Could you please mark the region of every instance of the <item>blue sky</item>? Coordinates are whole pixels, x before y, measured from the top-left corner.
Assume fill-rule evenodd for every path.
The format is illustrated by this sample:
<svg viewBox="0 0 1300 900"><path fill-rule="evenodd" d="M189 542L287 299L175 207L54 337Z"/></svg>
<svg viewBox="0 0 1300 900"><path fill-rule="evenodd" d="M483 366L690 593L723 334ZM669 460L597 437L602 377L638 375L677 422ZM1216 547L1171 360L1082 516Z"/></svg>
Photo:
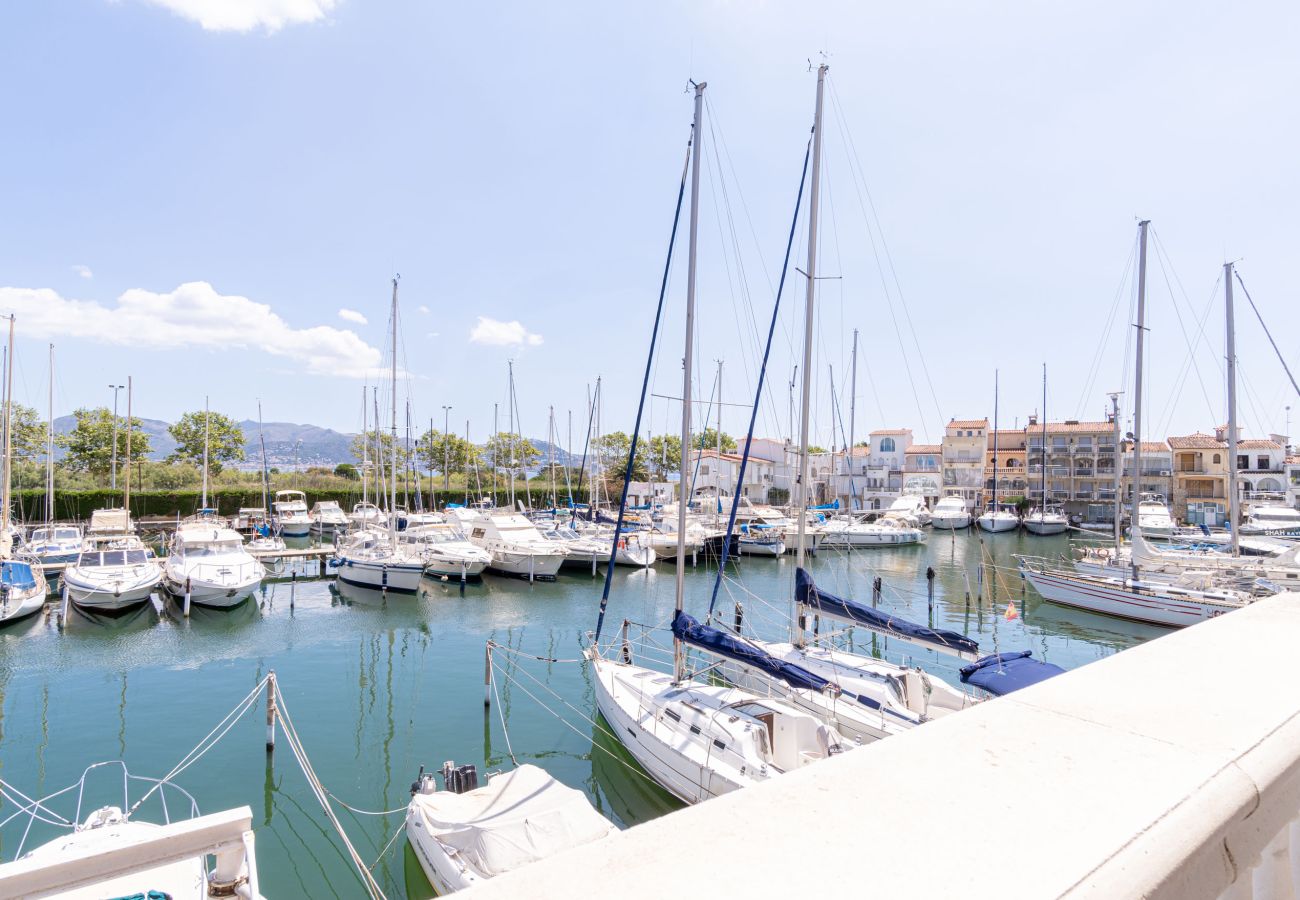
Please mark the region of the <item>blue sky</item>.
<svg viewBox="0 0 1300 900"><path fill-rule="evenodd" d="M0 311L18 310L17 398L44 407L46 342L57 344L56 411L109 401L106 385L134 374L140 413L170 419L210 398L214 409L251 417L261 397L267 419L359 428L361 382L384 365L390 277L401 272L403 379L419 418L471 419L476 438L490 430L493 402L505 404L506 360L515 359L524 432L544 436L548 407L583 420L588 383L605 379L604 430L630 427L691 114L688 78L709 81L701 220L698 391L710 393L715 360L724 359L723 400L750 398L812 114L814 61L829 53L822 263L814 424L819 443L831 440L830 365L843 382L852 328L862 330L856 431L905 425L936 441L944 418L993 414L993 369L999 369L1005 425L1039 407L1041 362L1049 362L1051 415L1099 417L1108 391L1121 386L1130 290L1123 278L1139 215L1152 218L1163 254L1152 252L1148 429L1181 434L1223 420L1222 307L1212 297L1223 259L1234 258L1294 369L1300 361L1295 264L1300 11L1292 4L789 3L453 4L391 0L58 0L0 7L0 198ZM1293 393L1243 300L1239 322L1246 430L1282 430ZM790 280L759 432L784 432L804 282ZM654 392L679 396L685 246L679 247ZM655 431L676 425L670 400L651 405ZM1205 313L1204 335L1189 371L1187 339ZM724 428L743 431L743 409L725 407ZM1118 291L1118 320L1103 341Z"/></svg>

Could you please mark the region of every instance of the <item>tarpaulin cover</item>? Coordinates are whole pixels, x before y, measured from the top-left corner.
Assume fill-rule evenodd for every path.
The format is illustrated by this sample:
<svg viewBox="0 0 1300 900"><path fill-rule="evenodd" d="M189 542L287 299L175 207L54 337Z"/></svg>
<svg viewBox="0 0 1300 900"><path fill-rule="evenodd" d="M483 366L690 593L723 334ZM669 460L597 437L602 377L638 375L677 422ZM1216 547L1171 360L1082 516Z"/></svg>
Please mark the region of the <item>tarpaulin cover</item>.
<svg viewBox="0 0 1300 900"><path fill-rule="evenodd" d="M796 596L799 602L817 611L848 619L886 635L895 635L901 638L957 653L978 654L979 646L977 642L957 632L930 628L889 614L854 601L840 597L818 589L807 571L801 568L796 572Z"/></svg>
<svg viewBox="0 0 1300 900"><path fill-rule="evenodd" d="M821 691L830 685L829 681L797 665L783 661L742 639L714 628L700 624L695 618L685 613L680 613L673 621L672 628L674 635L685 643L764 671L794 687Z"/></svg>
<svg viewBox="0 0 1300 900"><path fill-rule="evenodd" d="M594 809L583 792L565 786L538 767L526 764L510 771L491 776L487 785L461 794L444 791L413 796L411 812L419 817L428 833L458 853L460 859L486 878L515 869L567 849L601 839L616 830L614 826Z"/></svg>
<svg viewBox="0 0 1300 900"><path fill-rule="evenodd" d="M35 587L36 583L31 565L25 562L5 561L0 567L0 582L11 589L24 590L29 590Z"/></svg>
<svg viewBox="0 0 1300 900"><path fill-rule="evenodd" d="M1000 696L1037 683L1065 672L1061 667L1032 658L1031 651L1018 651L986 656L960 670L960 678L962 682L982 689L996 696Z"/></svg>

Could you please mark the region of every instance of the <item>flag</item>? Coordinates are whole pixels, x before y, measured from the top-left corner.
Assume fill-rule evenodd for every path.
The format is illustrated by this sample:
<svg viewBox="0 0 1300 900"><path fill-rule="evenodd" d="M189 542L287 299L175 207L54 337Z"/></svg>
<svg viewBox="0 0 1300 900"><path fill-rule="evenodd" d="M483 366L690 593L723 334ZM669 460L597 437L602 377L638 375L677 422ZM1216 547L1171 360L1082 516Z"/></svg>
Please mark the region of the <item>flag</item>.
<svg viewBox="0 0 1300 900"><path fill-rule="evenodd" d="M1013 601L1009 602L1005 612L1005 620L1010 621L1020 618L1016 607Z"/></svg>

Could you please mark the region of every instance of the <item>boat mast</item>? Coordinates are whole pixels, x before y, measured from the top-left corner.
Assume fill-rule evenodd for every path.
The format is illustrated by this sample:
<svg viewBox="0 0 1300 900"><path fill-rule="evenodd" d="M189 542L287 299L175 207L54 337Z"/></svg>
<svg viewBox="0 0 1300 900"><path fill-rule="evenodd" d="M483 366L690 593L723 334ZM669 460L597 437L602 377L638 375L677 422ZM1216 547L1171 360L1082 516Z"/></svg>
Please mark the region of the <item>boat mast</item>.
<svg viewBox="0 0 1300 900"><path fill-rule="evenodd" d="M717 397L718 401L715 425L716 451L718 458L718 468L720 471L722 459L722 435L721 426L722 404L722 382L723 360L717 360L718 367L717 378ZM715 475L715 526L720 523L721 510L720 487L720 481ZM738 484L735 489L739 493L743 486Z"/></svg>
<svg viewBox="0 0 1300 900"><path fill-rule="evenodd" d="M3 512L0 516L0 541L3 541L5 556L12 548L9 532L11 497L11 452L12 448L11 427L11 410L15 315L11 315L6 318L10 321L5 363L4 408L4 439L3 484L0 488L0 502L3 506Z"/></svg>
<svg viewBox="0 0 1300 900"><path fill-rule="evenodd" d="M998 473L997 469L998 453L999 385L998 387L999 373L995 368L995 413L993 427L993 477L992 500L990 511L996 513L998 509L998 494L997 490L998 480Z"/></svg>
<svg viewBox="0 0 1300 900"><path fill-rule="evenodd" d="M515 494L515 473L516 449L514 407L513 396L514 392L513 369L513 361L508 359L508 394L507 398L510 441L509 452L509 500L511 511L515 510L516 499Z"/></svg>
<svg viewBox="0 0 1300 900"><path fill-rule="evenodd" d="M209 476L208 472L209 460L210 421L209 398L205 395L204 438L202 470L202 501L201 505L203 509L208 509L208 498Z"/></svg>
<svg viewBox="0 0 1300 900"><path fill-rule="evenodd" d="M362 448L363 452L362 457L363 504L368 502L369 463L368 408L368 385L363 385L362 400L363 398L362 409L363 413Z"/></svg>
<svg viewBox="0 0 1300 900"><path fill-rule="evenodd" d="M127 387L128 393L125 453L125 471L124 506L127 520L126 524L127 530L131 531L130 519L131 468L133 427L132 412L133 384L132 376L128 376L128 383Z"/></svg>
<svg viewBox="0 0 1300 900"><path fill-rule="evenodd" d="M1131 504L1131 527L1133 535L1137 536L1139 528L1138 510L1140 499L1140 482L1142 394L1143 360L1145 330L1145 309L1148 229L1150 220L1140 220L1139 225L1139 258L1135 364L1135 388L1133 440L1133 494ZM1136 581L1139 576L1137 558L1133 555L1131 569L1132 580Z"/></svg>
<svg viewBox="0 0 1300 900"><path fill-rule="evenodd" d="M391 378L392 382L391 395L390 497L389 514L389 528L390 548L396 550L396 487L397 465L397 414L396 410L397 390L397 351L398 277L393 277L392 282L392 299Z"/></svg>
<svg viewBox="0 0 1300 900"><path fill-rule="evenodd" d="M677 557L675 575L675 608L674 621L683 614L684 603L684 580L686 564L686 540L688 497L686 491L688 485L687 474L690 469L692 364L696 284L700 170L702 135L703 100L706 83L694 83L694 115L692 132L691 195L688 260L687 303L686 307L680 452L679 496L677 522ZM685 651L681 641L674 633L674 681L679 682L685 679Z"/></svg>
<svg viewBox="0 0 1300 900"><path fill-rule="evenodd" d="M55 344L49 346L49 421L45 425L45 525L55 524Z"/></svg>
<svg viewBox="0 0 1300 900"><path fill-rule="evenodd" d="M815 113L813 127L813 153L808 230L808 249L805 275L807 280L805 310L800 435L798 459L798 473L795 480L797 512L796 569L804 567L807 526L809 463L808 452L816 280L817 245L819 213L819 193L822 141L822 117L825 77L828 70L827 64L823 63L818 67ZM791 624L794 644L801 647L805 644L803 621L805 617L804 606L796 597L795 615Z"/></svg>
<svg viewBox="0 0 1300 900"><path fill-rule="evenodd" d="M1043 363L1043 400L1041 413L1042 417L1042 453L1040 466L1041 470L1041 496L1040 521L1045 521L1047 506L1046 480L1047 414L1046 404L1047 400L1047 376L1046 363Z"/></svg>
<svg viewBox="0 0 1300 900"><path fill-rule="evenodd" d="M1233 262L1224 262L1224 271L1226 311L1227 376L1228 432L1227 436L1229 467L1228 485L1231 550L1233 556L1239 555L1240 545L1238 526L1240 517L1240 499L1238 493L1237 462L1238 438L1237 433L1235 323L1232 282Z"/></svg>
<svg viewBox="0 0 1300 900"><path fill-rule="evenodd" d="M1112 401L1112 412L1115 446L1118 462L1115 468L1114 480L1113 536L1117 552L1122 544L1122 534L1121 519L1123 499L1122 494L1122 475L1123 463L1121 425L1119 410L1119 392L1109 394Z"/></svg>
<svg viewBox="0 0 1300 900"><path fill-rule="evenodd" d="M269 489L267 460L263 426L263 416L261 403L259 398L258 403L258 411L259 439L261 448L262 466L262 483L263 505L265 510L269 515L271 511Z"/></svg>
<svg viewBox="0 0 1300 900"><path fill-rule="evenodd" d="M853 478L853 456L855 425L857 352L858 342L858 329L854 328L853 335L851 362L850 395L850 413L849 432L847 437L848 449L846 458L847 470L849 477L849 488L856 495L855 484ZM850 499L850 511L854 511L857 507L857 497L853 495ZM900 485L900 491L905 486Z"/></svg>
<svg viewBox="0 0 1300 900"><path fill-rule="evenodd" d="M555 466L555 448L556 434L553 404L549 409L548 439L549 451L549 462L551 486L552 493L551 498L552 508L558 506Z"/></svg>

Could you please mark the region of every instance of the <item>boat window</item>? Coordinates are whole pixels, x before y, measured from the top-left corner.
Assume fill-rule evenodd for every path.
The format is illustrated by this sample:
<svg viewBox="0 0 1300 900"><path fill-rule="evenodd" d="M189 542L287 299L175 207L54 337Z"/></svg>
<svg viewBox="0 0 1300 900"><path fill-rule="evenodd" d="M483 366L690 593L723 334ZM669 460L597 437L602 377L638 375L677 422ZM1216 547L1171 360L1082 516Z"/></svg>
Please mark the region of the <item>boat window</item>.
<svg viewBox="0 0 1300 900"><path fill-rule="evenodd" d="M56 540L76 540L81 536L76 528L58 528L55 532L55 536Z"/></svg>
<svg viewBox="0 0 1300 900"><path fill-rule="evenodd" d="M102 564L101 560L102 554L92 552L82 553L77 565L82 568L91 568L100 566Z"/></svg>
<svg viewBox="0 0 1300 900"><path fill-rule="evenodd" d="M124 555L123 551L118 550L116 551L107 551L103 553L103 565L108 566L120 566L124 564Z"/></svg>
<svg viewBox="0 0 1300 900"><path fill-rule="evenodd" d="M148 555L144 549L133 549L126 552L126 562L129 564L136 564L148 562Z"/></svg>

